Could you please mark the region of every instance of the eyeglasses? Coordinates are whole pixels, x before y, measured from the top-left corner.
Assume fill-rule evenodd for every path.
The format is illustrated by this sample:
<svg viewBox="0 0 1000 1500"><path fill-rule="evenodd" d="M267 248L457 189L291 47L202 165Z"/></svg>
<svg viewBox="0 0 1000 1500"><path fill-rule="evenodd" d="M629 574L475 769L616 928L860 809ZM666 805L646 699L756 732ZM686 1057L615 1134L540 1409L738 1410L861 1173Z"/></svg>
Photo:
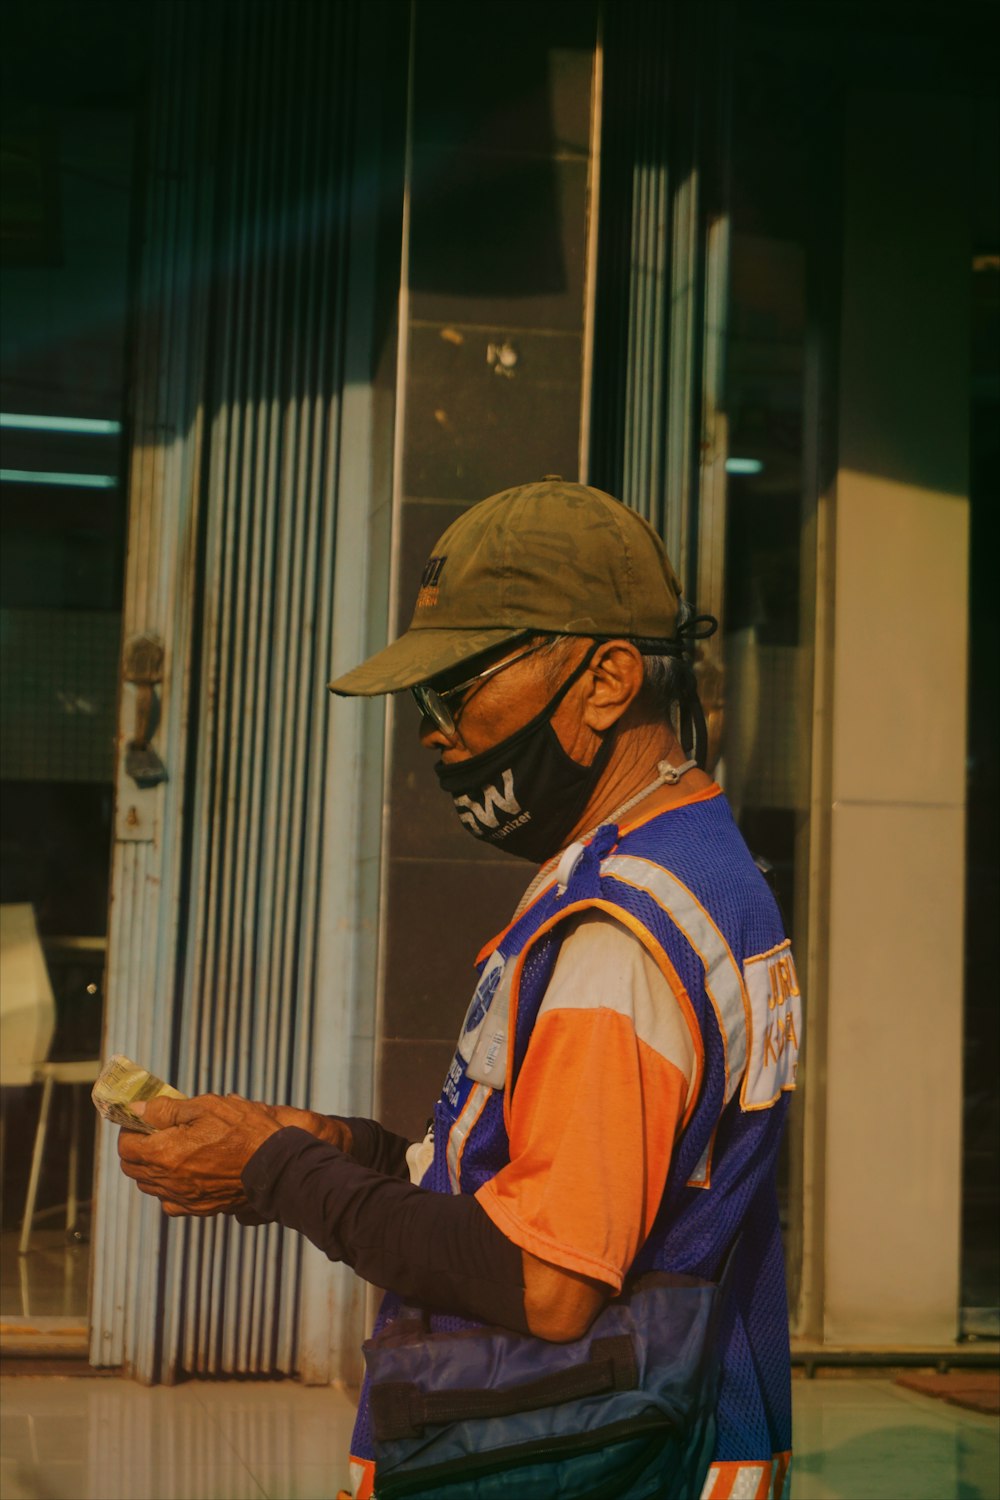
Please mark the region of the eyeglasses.
<svg viewBox="0 0 1000 1500"><path fill-rule="evenodd" d="M517 662L553 643L558 637L550 636L542 640L529 644L521 650L488 667L466 680L446 689L437 689L421 684L412 687L411 691L423 716L429 719L441 732L450 737L456 733L457 723L455 715L448 706L448 701L456 698L474 685L482 682Z"/></svg>

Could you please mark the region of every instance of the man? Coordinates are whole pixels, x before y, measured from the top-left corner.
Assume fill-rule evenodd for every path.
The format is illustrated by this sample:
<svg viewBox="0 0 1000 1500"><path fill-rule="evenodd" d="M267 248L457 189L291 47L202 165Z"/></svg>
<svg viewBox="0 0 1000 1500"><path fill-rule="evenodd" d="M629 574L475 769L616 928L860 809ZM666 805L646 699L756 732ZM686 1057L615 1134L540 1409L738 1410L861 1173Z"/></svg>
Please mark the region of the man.
<svg viewBox="0 0 1000 1500"><path fill-rule="evenodd" d="M714 1278L735 1243L732 1289L720 1337L722 1365L716 1454L704 1495L779 1495L790 1456L789 1342L774 1174L788 1091L794 1087L800 1016L795 968L774 902L738 833L721 792L692 755L705 733L688 658L704 622L692 620L660 540L640 517L600 491L550 478L496 495L467 511L443 536L428 561L410 630L331 688L347 695L413 690L422 712L421 741L438 756L437 775L469 833L541 865L510 925L479 954L480 976L427 1140L417 1147L368 1121L335 1119L231 1097L152 1102L146 1110L159 1135L120 1137L124 1170L173 1213L235 1212L243 1221L280 1220L388 1291L383 1323L408 1299L434 1310L437 1328L476 1319L559 1342L579 1338L628 1277L655 1268ZM363 1393L351 1470L358 1500L372 1493L372 1452Z"/></svg>

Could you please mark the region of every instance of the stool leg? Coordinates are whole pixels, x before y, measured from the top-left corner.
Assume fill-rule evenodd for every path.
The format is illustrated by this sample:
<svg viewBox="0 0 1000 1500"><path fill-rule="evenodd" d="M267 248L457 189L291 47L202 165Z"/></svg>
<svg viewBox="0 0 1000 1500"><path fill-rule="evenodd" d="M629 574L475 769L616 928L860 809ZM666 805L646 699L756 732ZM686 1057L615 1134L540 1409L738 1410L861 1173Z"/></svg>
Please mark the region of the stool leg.
<svg viewBox="0 0 1000 1500"><path fill-rule="evenodd" d="M78 1207L77 1196L79 1149L79 1084L70 1084L71 1104L67 1198L66 1215L66 1230L71 1231L76 1225Z"/></svg>
<svg viewBox="0 0 1000 1500"><path fill-rule="evenodd" d="M19 1245L19 1254L25 1255L28 1251L39 1182L54 1081L51 1075L46 1075L44 1082L39 1119L36 1135L23 1222Z"/></svg>
<svg viewBox="0 0 1000 1500"><path fill-rule="evenodd" d="M31 1305L31 1284L30 1271L26 1259L19 1257L18 1261L21 1296L21 1311L23 1316L28 1317L32 1316Z"/></svg>

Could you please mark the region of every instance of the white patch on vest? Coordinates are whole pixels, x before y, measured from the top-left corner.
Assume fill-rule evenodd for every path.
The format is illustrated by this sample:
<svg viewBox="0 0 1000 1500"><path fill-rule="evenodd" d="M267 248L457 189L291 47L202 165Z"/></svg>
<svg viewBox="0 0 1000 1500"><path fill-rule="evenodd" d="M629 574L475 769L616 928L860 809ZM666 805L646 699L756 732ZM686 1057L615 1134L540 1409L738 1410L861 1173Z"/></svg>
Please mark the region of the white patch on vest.
<svg viewBox="0 0 1000 1500"><path fill-rule="evenodd" d="M457 1047L458 1054L466 1064L471 1059L481 1032L492 1007L507 960L499 951L495 951L485 965L477 983L464 1020Z"/></svg>
<svg viewBox="0 0 1000 1500"><path fill-rule="evenodd" d="M773 951L747 960L744 966L744 976L751 1012L748 1066L741 1094L741 1106L745 1111L771 1107L783 1091L795 1088L801 1026L801 995L790 944L786 942Z"/></svg>
<svg viewBox="0 0 1000 1500"><path fill-rule="evenodd" d="M498 1017L495 1023L492 1011L487 1019L467 1068L467 1076L476 1083L486 1084L495 1089L503 1088L506 1077L507 1049L507 1008L504 1004L502 1022ZM504 989L505 999L509 990L505 985Z"/></svg>
<svg viewBox="0 0 1000 1500"><path fill-rule="evenodd" d="M456 1051L464 1063L467 1076L474 1082L486 1084L493 1088L503 1088L506 1075L510 976L506 971L506 958L498 951L491 956L484 969L474 992Z"/></svg>

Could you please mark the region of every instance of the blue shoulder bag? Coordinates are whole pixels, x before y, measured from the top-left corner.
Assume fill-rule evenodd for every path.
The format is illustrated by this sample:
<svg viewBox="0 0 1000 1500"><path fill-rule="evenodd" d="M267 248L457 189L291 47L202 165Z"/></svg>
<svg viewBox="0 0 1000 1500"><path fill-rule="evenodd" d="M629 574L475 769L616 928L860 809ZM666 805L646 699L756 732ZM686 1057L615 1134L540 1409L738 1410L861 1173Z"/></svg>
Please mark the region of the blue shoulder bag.
<svg viewBox="0 0 1000 1500"><path fill-rule="evenodd" d="M604 1500L698 1500L713 1455L719 1371L718 1324L734 1253L730 1251L719 1284L680 1274L648 1273L606 1307L583 1338L562 1345L485 1326L448 1333L430 1332L425 1314L411 1308L365 1345L376 1461L375 1500Z"/></svg>

